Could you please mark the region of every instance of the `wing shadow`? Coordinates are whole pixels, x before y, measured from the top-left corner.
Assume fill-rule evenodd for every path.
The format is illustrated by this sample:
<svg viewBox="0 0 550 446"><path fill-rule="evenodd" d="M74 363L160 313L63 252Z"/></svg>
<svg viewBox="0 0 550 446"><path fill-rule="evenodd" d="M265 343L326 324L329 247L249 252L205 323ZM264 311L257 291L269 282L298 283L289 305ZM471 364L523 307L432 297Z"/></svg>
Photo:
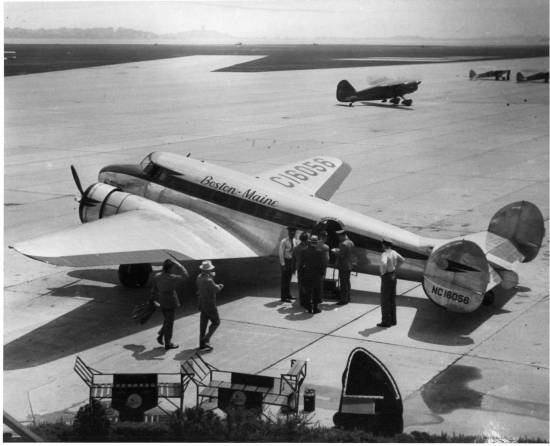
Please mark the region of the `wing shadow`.
<svg viewBox="0 0 550 446"><path fill-rule="evenodd" d="M69 276L81 279L83 282L51 289L49 295L60 297L80 297L90 301L4 345L4 370L14 370L41 365L146 330L161 324L163 315L157 310L145 324L140 325L133 321L131 314L134 306L147 300L149 296L149 288L137 289L127 289L118 284L117 270L86 269L70 271ZM279 280L279 268L276 262L259 259L256 263L243 270L242 262L236 261L219 262L218 274L220 282L225 284L224 292L217 297L220 305L236 300L251 294L262 295L262 290L275 286ZM197 313L194 280L190 280L179 292L183 307L178 310L176 319ZM155 359L162 355L162 347L146 351L144 345L128 344L123 347L132 351L135 358L140 360ZM195 277L191 271L191 277Z"/></svg>

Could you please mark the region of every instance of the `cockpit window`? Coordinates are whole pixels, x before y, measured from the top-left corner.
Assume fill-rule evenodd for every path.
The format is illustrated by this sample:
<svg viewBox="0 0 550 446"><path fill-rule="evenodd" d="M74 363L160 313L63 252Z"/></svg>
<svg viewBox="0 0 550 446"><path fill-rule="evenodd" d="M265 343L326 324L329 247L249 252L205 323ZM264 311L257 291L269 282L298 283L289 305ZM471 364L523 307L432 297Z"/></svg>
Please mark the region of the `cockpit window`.
<svg viewBox="0 0 550 446"><path fill-rule="evenodd" d="M149 155L145 157L143 161L139 164L144 174L151 178L157 177L160 172L160 168L156 164L152 162L151 155L150 153Z"/></svg>

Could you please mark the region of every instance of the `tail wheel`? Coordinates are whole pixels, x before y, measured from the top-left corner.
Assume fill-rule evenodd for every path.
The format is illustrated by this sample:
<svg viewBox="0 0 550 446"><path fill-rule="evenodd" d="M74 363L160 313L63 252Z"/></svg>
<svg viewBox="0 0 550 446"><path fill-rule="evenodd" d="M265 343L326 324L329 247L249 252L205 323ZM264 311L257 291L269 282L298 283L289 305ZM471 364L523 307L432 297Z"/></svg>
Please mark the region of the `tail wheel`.
<svg viewBox="0 0 550 446"><path fill-rule="evenodd" d="M152 270L151 264L126 264L121 266L120 264L118 272L119 279L122 285L129 288L140 288L144 287L147 283Z"/></svg>

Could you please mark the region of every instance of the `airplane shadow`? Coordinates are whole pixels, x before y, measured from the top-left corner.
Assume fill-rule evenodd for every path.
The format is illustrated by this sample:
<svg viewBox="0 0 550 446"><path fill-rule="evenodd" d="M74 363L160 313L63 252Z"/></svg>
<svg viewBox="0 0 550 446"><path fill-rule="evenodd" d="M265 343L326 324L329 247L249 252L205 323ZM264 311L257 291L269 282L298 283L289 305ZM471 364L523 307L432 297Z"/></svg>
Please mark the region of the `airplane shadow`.
<svg viewBox="0 0 550 446"><path fill-rule="evenodd" d="M60 297L78 297L90 300L75 309L64 314L4 345L4 370L16 370L40 365L96 347L103 344L160 326L162 322L162 313L157 310L145 324L141 325L132 319L131 314L135 305L143 303L149 298L150 287L139 289L128 289L118 284L117 271L110 269L88 269L70 271L69 276L82 279L84 283L77 282L70 285L51 289L49 295ZM242 298L249 295L267 295L279 281L279 270L278 265L274 270L272 262L258 262L257 266L244 273L240 267L218 269L218 281L225 284L224 291L218 297L218 303L222 305ZM188 280L185 286L178 290L182 306L176 311L176 320L198 312L194 280ZM148 349L143 345L129 344L123 346L136 360L148 360L161 359L164 353L164 348L156 344L156 339L150 339L156 347ZM247 277L248 273L254 276L254 281ZM248 284L242 282L247 278Z"/></svg>
<svg viewBox="0 0 550 446"><path fill-rule="evenodd" d="M492 305L482 305L472 313L457 313L448 311L435 305L426 297L414 297L398 295L396 300L397 312L402 307L416 308L416 312L408 333L408 337L425 343L440 345L471 345L474 341L469 335L494 315L510 312L502 308L512 297L521 298L521 294L529 290L524 287L517 287L511 290L507 290L497 287L495 291L497 297ZM374 305L380 305L380 297L378 293L356 291L352 291L352 301L358 301ZM358 333L365 337L370 336L383 328L373 326ZM400 323L398 314L397 324Z"/></svg>
<svg viewBox="0 0 550 446"><path fill-rule="evenodd" d="M83 281L49 290L52 296L90 299L87 302L14 340L4 345L4 370L14 370L41 365L125 337L160 326L163 318L159 310L144 324L140 325L131 318L132 309L149 298L149 288L137 289L128 289L116 284L118 280L116 270L87 269L70 271L69 275ZM506 311L502 307L513 297L520 300L529 288L517 287L511 291L498 290L494 305L481 307L473 313L465 314L451 313L434 305L426 298L402 296L397 296L397 307L411 307L417 309L408 333L409 337L426 343L444 345L468 345L474 343L469 335L492 316ZM220 268L218 281L226 284L223 292L217 297L220 305L251 295L273 296L273 288L277 288L279 281L279 269L277 263L267 262L245 272L236 264L227 269ZM309 313L296 302L292 305L282 304L278 299L264 304L271 308L275 308L289 320L298 321L309 319L315 315ZM192 279L179 292L183 306L177 310L176 319L197 313L196 298ZM123 348L130 351L136 360L150 360L162 358L165 350L160 346L148 350L143 345L127 344ZM352 290L352 302L378 306L380 301L379 293ZM322 311L331 311L339 307L333 302L325 300L320 306ZM378 327L372 327L358 333L366 337L376 332ZM185 357L184 352L179 352L178 357Z"/></svg>
<svg viewBox="0 0 550 446"><path fill-rule="evenodd" d="M519 293L517 289L507 290L498 287L494 289L497 297L492 305L482 305L472 313L457 313L448 311L433 304L429 299L411 298L406 299L421 301L415 304L418 310L408 333L410 338L423 342L441 345L470 345L475 342L470 336L474 331L495 315L509 313L509 310L503 309L507 302Z"/></svg>

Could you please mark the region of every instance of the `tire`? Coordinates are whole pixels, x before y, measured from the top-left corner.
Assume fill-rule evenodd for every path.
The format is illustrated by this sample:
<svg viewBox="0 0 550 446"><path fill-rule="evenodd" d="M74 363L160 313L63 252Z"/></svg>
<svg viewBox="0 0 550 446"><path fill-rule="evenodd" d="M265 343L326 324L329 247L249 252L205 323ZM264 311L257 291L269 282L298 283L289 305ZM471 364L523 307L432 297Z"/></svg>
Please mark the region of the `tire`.
<svg viewBox="0 0 550 446"><path fill-rule="evenodd" d="M124 286L128 288L142 288L148 283L149 277L152 271L152 268L150 264L126 264L119 266L118 274L120 283Z"/></svg>

